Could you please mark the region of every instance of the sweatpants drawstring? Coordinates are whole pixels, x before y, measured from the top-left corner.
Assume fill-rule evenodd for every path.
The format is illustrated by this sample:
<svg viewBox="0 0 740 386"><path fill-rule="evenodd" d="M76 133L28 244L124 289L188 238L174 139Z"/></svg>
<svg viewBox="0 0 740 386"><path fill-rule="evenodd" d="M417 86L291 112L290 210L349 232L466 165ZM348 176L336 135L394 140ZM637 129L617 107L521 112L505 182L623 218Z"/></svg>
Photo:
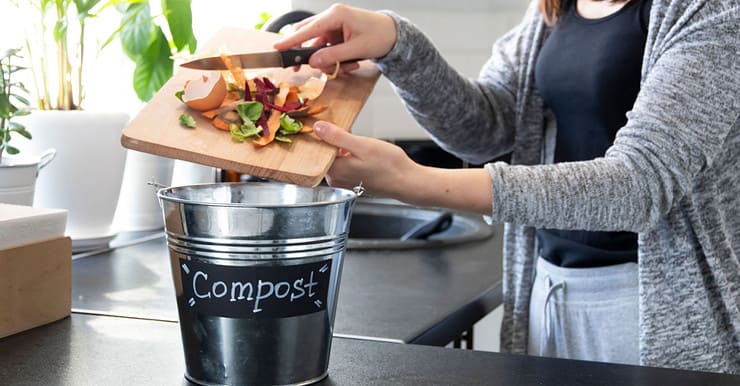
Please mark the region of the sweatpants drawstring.
<svg viewBox="0 0 740 386"><path fill-rule="evenodd" d="M540 350L543 351L548 345L546 344L551 335L551 327L549 307L548 307L551 296L559 289L565 290L566 283L563 281L553 284L549 275L546 275L544 279L547 290L543 307L543 333L541 333L541 339ZM540 351L539 355L543 356L548 354Z"/></svg>

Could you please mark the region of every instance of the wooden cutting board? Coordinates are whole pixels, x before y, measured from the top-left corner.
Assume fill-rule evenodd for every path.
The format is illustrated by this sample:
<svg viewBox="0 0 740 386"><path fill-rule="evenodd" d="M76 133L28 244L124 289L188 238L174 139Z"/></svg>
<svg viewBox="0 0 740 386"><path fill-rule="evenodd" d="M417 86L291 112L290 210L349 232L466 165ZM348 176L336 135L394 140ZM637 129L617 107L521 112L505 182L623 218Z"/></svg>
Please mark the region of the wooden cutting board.
<svg viewBox="0 0 740 386"><path fill-rule="evenodd" d="M196 78L201 72L180 67L172 77L155 95L123 131L121 140L122 146L134 150L234 171L258 177L306 186L315 186L320 183L334 159L337 149L323 142L314 134L300 134L292 137L293 143L274 142L264 147L256 147L249 141L239 143L232 140L230 133L217 129L196 111L190 110L174 96L181 89L187 80ZM377 68L370 62L364 60L357 71L341 75L327 83L321 96L310 104L315 105L327 104L328 110L316 116L316 119L330 121L343 128L349 130L374 87L379 75ZM198 56L213 56L222 53L236 53L271 50L273 43L280 35L261 31L231 28L221 30L203 47ZM276 83L286 80L292 84L301 84L310 76L320 76L321 72L304 65L298 73L290 69L272 69L248 70L246 77L267 76ZM181 127L178 117L185 112L196 118L197 127L193 129ZM313 121L304 120L305 124L311 125Z"/></svg>

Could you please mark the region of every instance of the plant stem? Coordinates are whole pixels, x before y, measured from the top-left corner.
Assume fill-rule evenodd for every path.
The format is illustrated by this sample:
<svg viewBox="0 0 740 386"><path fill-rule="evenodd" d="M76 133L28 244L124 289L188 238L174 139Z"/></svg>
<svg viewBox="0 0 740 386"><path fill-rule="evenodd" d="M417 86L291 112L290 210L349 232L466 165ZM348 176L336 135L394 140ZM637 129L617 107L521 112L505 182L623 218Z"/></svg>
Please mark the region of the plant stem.
<svg viewBox="0 0 740 386"><path fill-rule="evenodd" d="M6 75L5 65L0 59L0 73L2 76L2 97L5 98L9 105L10 93L10 61L10 57L8 57L8 70ZM5 114L3 113L0 117L0 161L1 163L3 153L5 148L3 145L7 143L8 131Z"/></svg>
<svg viewBox="0 0 740 386"><path fill-rule="evenodd" d="M67 8L68 4L63 1L57 1L57 21L63 20L65 24L64 28L59 35L57 43L59 66L59 79L60 83L57 109L66 110L71 110L75 108L71 75L72 71L69 53L68 30Z"/></svg>
<svg viewBox="0 0 740 386"><path fill-rule="evenodd" d="M84 98L83 85L82 76L83 78L83 67L85 48L84 40L85 34L85 26L84 17L81 18L79 18L80 31L79 38L79 61L78 66L77 89L78 94L77 98L76 105L79 109Z"/></svg>
<svg viewBox="0 0 740 386"><path fill-rule="evenodd" d="M66 110L65 106L67 105L65 98L66 94L66 58L66 27L62 32L57 35L58 27L55 26L54 34L55 38L57 62L57 75L58 79L56 108ZM57 1L56 6L57 14L55 23L59 23L64 16L64 7L62 1Z"/></svg>

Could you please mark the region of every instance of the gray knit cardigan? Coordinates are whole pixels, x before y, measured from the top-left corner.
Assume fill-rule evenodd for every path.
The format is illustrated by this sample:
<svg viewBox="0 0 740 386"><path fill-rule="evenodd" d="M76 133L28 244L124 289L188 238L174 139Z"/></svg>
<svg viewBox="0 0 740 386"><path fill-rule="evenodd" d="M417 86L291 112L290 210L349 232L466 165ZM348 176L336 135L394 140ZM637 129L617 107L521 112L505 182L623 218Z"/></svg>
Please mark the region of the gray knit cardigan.
<svg viewBox="0 0 740 386"><path fill-rule="evenodd" d="M653 0L642 71L641 90L625 124L604 156L590 161L550 164L554 124L534 86L534 64L548 30L533 1L520 25L498 40L478 79L466 79L446 63L424 34L407 20L387 11L397 21L398 43L387 56L376 61L414 117L443 148L470 162L481 163L511 151L511 165L499 162L485 165L492 178L492 221L506 223L503 265L504 319L502 329L502 350L526 354L529 297L533 279L535 250L534 227L635 232L639 234L639 330L640 361L643 365L723 372L740 373L740 61L740 0Z"/></svg>

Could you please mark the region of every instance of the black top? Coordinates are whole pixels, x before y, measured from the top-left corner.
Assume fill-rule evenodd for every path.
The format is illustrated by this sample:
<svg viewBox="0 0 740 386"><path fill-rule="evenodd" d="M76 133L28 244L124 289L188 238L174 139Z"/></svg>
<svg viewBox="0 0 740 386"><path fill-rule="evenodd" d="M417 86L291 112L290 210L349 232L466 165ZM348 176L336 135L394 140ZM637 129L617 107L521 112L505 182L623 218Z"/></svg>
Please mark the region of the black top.
<svg viewBox="0 0 740 386"><path fill-rule="evenodd" d="M613 142L617 131L627 122L626 113L632 108L640 87L641 69L651 0L633 0L611 15L596 19L585 19L576 11L575 0L566 1L563 13L544 44L538 58L535 69L536 87L555 115L557 123L555 162L582 161L602 157ZM575 230L537 229L540 256L561 267L594 267L637 261L637 234L628 232L598 232Z"/></svg>

